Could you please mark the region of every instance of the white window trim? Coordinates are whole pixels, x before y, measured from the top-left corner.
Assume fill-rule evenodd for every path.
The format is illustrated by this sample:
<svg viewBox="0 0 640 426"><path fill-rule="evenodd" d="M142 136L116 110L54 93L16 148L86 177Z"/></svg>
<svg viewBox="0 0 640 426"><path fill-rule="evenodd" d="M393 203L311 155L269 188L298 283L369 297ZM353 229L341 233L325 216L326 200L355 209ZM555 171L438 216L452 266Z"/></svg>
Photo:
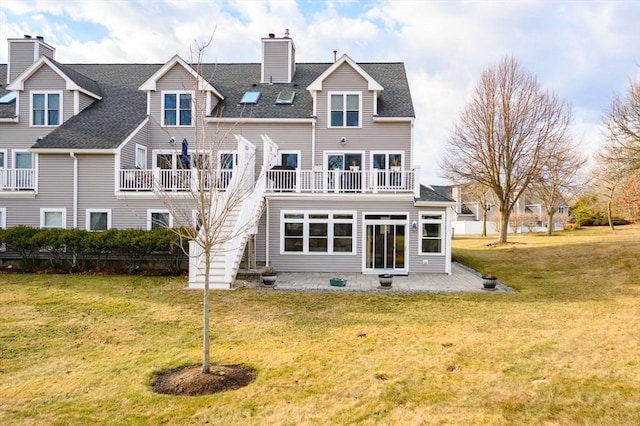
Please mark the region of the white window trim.
<svg viewBox="0 0 640 426"><path fill-rule="evenodd" d="M357 211L351 210L281 210L280 215L280 255L310 255L333 256L357 255ZM333 231L333 225L337 223L350 223L352 226L352 250L349 252L338 252L333 250L333 244L335 237ZM303 251L285 251L285 222L303 222ZM327 251L323 252L309 251L309 223L327 223ZM285 214L304 214L304 219L285 219ZM309 219L309 215L324 214L329 215L329 219ZM353 219L334 219L334 215L351 215Z"/></svg>
<svg viewBox="0 0 640 426"><path fill-rule="evenodd" d="M0 207L0 229L6 229L6 208L4 207ZM4 243L0 243L0 252L2 252L6 251L6 246Z"/></svg>
<svg viewBox="0 0 640 426"><path fill-rule="evenodd" d="M365 151L355 150L333 150L329 151L323 151L323 170L328 170L329 164L328 157L332 155L343 155L341 156L352 154L360 154L361 158L361 165L360 170L362 171L367 170L367 165ZM345 163L343 166L345 171L349 171L349 166Z"/></svg>
<svg viewBox="0 0 640 426"><path fill-rule="evenodd" d="M0 164L0 170L7 168L8 168L8 150L6 149L0 149L0 153L4 154L3 155L4 160L4 164Z"/></svg>
<svg viewBox="0 0 640 426"><path fill-rule="evenodd" d="M401 151L392 151L382 150L379 150L375 151L370 151L370 163L373 168L374 160L374 155L386 155L387 159L388 159L390 155L400 155L401 159L401 165L399 166L401 170L405 170L405 152ZM388 163L388 169L385 170L391 170L392 165Z"/></svg>
<svg viewBox="0 0 640 426"><path fill-rule="evenodd" d="M194 107L195 93L193 90L188 90L174 91L169 90L165 91L161 91L161 126L164 127L179 128L194 127L195 115ZM179 125L179 115L180 107L179 109L180 94L191 94L191 125ZM176 94L176 125L171 125L165 124L164 120L165 116L165 94Z"/></svg>
<svg viewBox="0 0 640 426"><path fill-rule="evenodd" d="M61 229L66 229L67 212L67 208L40 208L40 228L45 229L55 229L50 227L45 227L45 217L46 213L62 213L62 220Z"/></svg>
<svg viewBox="0 0 640 426"><path fill-rule="evenodd" d="M301 169L301 150L279 150L278 152L278 156L277 161L278 165L282 165L282 154L296 154L298 159L298 169Z"/></svg>
<svg viewBox="0 0 640 426"><path fill-rule="evenodd" d="M333 129L351 129L362 128L363 119L362 121L363 113L362 109L363 97L362 92L358 91L329 91L327 95L327 127ZM344 108L343 113L343 126L331 126L331 99L332 95L342 95L344 100L343 104ZM358 111L358 126L347 126L346 114L347 110L346 101L346 95L358 95L359 110Z"/></svg>
<svg viewBox="0 0 640 426"><path fill-rule="evenodd" d="M148 151L146 146L135 143L135 167L141 169L146 169L147 165L148 157ZM144 164L140 164L139 159L140 161L138 153L140 149L141 150L144 151Z"/></svg>
<svg viewBox="0 0 640 426"><path fill-rule="evenodd" d="M63 91L55 91L36 90L30 91L29 98L30 105L29 112L29 127L57 127L64 123L63 112L64 112L63 103ZM42 125L37 125L33 124L33 96L37 94L45 94L45 120L46 124ZM59 94L59 123L54 125L48 124L48 94Z"/></svg>
<svg viewBox="0 0 640 426"><path fill-rule="evenodd" d="M90 217L92 213L107 213L107 230L112 228L112 214L111 209L106 209L94 208L92 209L86 209L85 218L85 230L92 232L100 232L103 230L91 230L90 227L91 224Z"/></svg>
<svg viewBox="0 0 640 426"><path fill-rule="evenodd" d="M147 212L147 230L151 230L152 228L152 215L155 213L168 213L169 215L169 228L173 228L173 216L168 209L148 209Z"/></svg>
<svg viewBox="0 0 640 426"><path fill-rule="evenodd" d="M436 211L419 211L418 232L418 254L422 256L440 256L445 254L446 250L446 237L445 239L446 228L445 230L446 222L445 211ZM423 239L422 234L423 224L426 223L436 223L440 224L440 238L441 242L440 247L440 252L422 252L422 241ZM438 215L442 218L440 220L426 219L428 220L423 219L423 215Z"/></svg>

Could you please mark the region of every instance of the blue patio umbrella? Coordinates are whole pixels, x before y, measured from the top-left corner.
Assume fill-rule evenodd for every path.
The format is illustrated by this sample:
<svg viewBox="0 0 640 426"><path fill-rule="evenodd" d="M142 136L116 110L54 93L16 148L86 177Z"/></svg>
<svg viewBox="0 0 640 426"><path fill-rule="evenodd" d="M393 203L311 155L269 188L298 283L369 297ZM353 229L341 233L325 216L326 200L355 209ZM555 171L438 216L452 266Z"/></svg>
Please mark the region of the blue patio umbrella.
<svg viewBox="0 0 640 426"><path fill-rule="evenodd" d="M184 138L182 142L182 148L181 157L180 159L182 164L184 168L190 168L190 159L188 153L188 142L186 138Z"/></svg>

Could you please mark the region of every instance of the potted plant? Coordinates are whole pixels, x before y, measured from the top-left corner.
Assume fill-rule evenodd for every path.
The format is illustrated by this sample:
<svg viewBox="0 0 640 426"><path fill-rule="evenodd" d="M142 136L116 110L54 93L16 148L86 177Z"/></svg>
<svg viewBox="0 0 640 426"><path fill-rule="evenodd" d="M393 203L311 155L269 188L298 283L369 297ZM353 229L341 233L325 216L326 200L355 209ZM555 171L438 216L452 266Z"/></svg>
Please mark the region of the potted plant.
<svg viewBox="0 0 640 426"><path fill-rule="evenodd" d="M396 156L392 158L391 170L395 172L399 172L401 168L400 163L400 158L397 156Z"/></svg>
<svg viewBox="0 0 640 426"><path fill-rule="evenodd" d="M488 290L494 290L496 289L497 281L497 277L493 275L482 275L483 285L483 289Z"/></svg>
<svg viewBox="0 0 640 426"><path fill-rule="evenodd" d="M360 167L359 166L355 160L353 160L352 162L351 160L350 171L359 171Z"/></svg>
<svg viewBox="0 0 640 426"><path fill-rule="evenodd" d="M276 272L271 265L267 265L261 272L261 279L263 284L269 286L271 286L275 284L277 276Z"/></svg>
<svg viewBox="0 0 640 426"><path fill-rule="evenodd" d="M330 284L331 286L342 287L346 286L347 280L348 279L336 277L332 277L331 279L330 277Z"/></svg>
<svg viewBox="0 0 640 426"><path fill-rule="evenodd" d="M391 274L379 274L378 276L381 287L386 288L390 288L392 285L393 275Z"/></svg>

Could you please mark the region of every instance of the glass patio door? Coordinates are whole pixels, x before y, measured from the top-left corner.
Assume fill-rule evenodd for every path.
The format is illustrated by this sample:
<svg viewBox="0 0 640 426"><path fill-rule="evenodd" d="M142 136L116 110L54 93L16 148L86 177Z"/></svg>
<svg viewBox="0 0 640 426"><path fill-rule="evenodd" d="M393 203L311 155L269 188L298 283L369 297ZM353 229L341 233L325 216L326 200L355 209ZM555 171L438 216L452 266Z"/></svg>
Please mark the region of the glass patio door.
<svg viewBox="0 0 640 426"><path fill-rule="evenodd" d="M406 272L406 249L405 245L406 223L393 223L393 221L379 221L379 223L366 223L365 256L365 270L374 271L382 273Z"/></svg>

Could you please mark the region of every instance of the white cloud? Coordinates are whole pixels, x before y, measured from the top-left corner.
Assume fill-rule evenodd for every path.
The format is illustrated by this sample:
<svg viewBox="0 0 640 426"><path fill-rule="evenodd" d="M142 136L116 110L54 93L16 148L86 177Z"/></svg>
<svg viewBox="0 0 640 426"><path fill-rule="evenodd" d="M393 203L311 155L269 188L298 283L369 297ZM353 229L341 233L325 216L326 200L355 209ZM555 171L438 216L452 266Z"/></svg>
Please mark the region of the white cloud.
<svg viewBox="0 0 640 426"><path fill-rule="evenodd" d="M31 0L3 0L0 10L0 40L29 34L45 36L45 40L57 48L57 58L64 62L164 62L176 53L187 58L194 40L206 41L215 30L214 40L204 60L215 62L260 62L260 38L272 32L281 35L288 27L297 47L297 60L304 62L331 62L334 48L360 62L405 61L417 117L415 130L416 157L422 166L424 180L433 182L439 174L435 161L442 155L450 131L483 69L497 62L506 54L514 54L527 71L537 76L542 84L573 105L575 120L574 132L592 152L602 140L598 123L613 93L623 91L640 61L640 33L637 29L640 3L635 0L572 2L558 2L545 0L472 2L437 1L370 1L366 2L328 1L322 4L307 1L275 0L220 2L194 0L117 2L95 0L90 2ZM6 42L0 41L0 62L6 62ZM99 29L94 35L90 31L91 27Z"/></svg>

